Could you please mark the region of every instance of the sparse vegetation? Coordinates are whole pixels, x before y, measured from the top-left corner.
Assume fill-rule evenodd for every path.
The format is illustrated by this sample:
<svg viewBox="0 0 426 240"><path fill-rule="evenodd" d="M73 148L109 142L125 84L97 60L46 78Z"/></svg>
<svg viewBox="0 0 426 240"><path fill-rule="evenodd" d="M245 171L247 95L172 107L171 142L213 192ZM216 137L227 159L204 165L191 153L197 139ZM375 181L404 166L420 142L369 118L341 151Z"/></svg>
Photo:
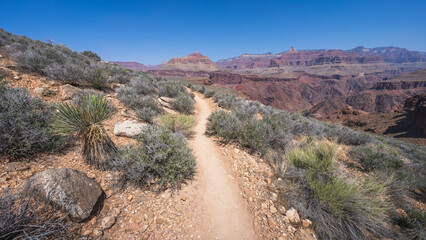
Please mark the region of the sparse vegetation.
<svg viewBox="0 0 426 240"><path fill-rule="evenodd" d="M1 44L9 54L13 56L17 63L19 68L23 70L42 74L55 79L60 80L74 84L89 84L98 89L102 88L106 83L117 82L124 83L129 80L129 71L116 65L102 62L99 56L93 52L87 51L80 53L71 50L64 45L43 42L30 39L24 36L12 35L0 29Z"/></svg>
<svg viewBox="0 0 426 240"><path fill-rule="evenodd" d="M0 193L0 239L8 240L17 239L52 239L65 238L69 233L69 225L66 221L64 215L47 205L37 202L28 196L21 196L15 195L6 189Z"/></svg>
<svg viewBox="0 0 426 240"><path fill-rule="evenodd" d="M53 108L44 103L41 99L31 96L24 88L9 88L5 85L0 86L0 155L4 155L14 160L22 158L27 158L36 153L47 151L59 148L64 143L63 139L52 131L50 126L52 122Z"/></svg>
<svg viewBox="0 0 426 240"><path fill-rule="evenodd" d="M152 125L147 127L139 137L137 145L131 145L123 150L121 168L123 171L121 177L121 181L123 184L128 182L141 187L155 187L159 190L163 190L167 188L177 188L186 180L192 177L195 171L195 159L190 150L187 146L185 137L178 133L174 133L165 127Z"/></svg>
<svg viewBox="0 0 426 240"><path fill-rule="evenodd" d="M192 134L192 130L190 129L194 126L195 121L194 117L186 115L171 114L167 114L166 115L162 115L159 119L161 124L169 129L173 132L180 132L187 137L191 136Z"/></svg>
<svg viewBox="0 0 426 240"><path fill-rule="evenodd" d="M59 134L77 134L83 146L83 154L88 162L90 164L100 169L106 169L112 167L116 161L118 156L118 151L115 145L109 137L101 123L111 116L111 111L108 105L108 101L100 95L92 94L85 95L82 95L76 104L60 103L58 106L58 112L56 115L55 128Z"/></svg>
<svg viewBox="0 0 426 240"><path fill-rule="evenodd" d="M321 239L367 239L366 231L377 237L391 237L392 233L387 227L385 223L388 216L389 205L386 200L387 189L386 184L380 182L375 179L371 178L364 180L352 180L338 173L336 163L337 145L332 143L312 141L304 146L289 151L287 155L290 162L290 166L284 176L289 179L294 185L292 190L286 192L286 196L292 205L297 205L302 214L307 217L315 220L315 231Z"/></svg>
<svg viewBox="0 0 426 240"><path fill-rule="evenodd" d="M192 114L195 109L195 102L192 97L188 94L180 94L171 104L174 110L184 114Z"/></svg>
<svg viewBox="0 0 426 240"><path fill-rule="evenodd" d="M215 136L226 142L236 142L241 146L261 154L271 163L278 166L277 173L286 180L289 187L283 194L288 204L298 209L303 216L313 220L316 232L323 239L365 239L366 231L371 236L407 238L423 236L424 232L421 227L420 221L413 217L398 223L401 231L392 231L389 226L394 223L389 220L396 217L394 212L387 209L401 207L408 210L417 208L406 201L403 196L410 196L408 189L417 196L423 196L426 191L425 177L421 170L417 171L412 169L423 169L426 161L426 148L406 142L357 131L341 126L328 124L293 113L280 110L220 94L215 94L213 98L220 106L230 109L230 112L219 110L210 115L206 133ZM367 176L363 177L356 177L349 174L343 174L336 169L343 164L330 156L331 151L324 145L313 143L300 145L303 139L316 142L313 139L326 139L348 147L350 158L360 163ZM327 169L325 175L320 172L321 168ZM320 162L326 165L316 165ZM349 169L354 166L344 166ZM328 159L334 159L331 163Z"/></svg>

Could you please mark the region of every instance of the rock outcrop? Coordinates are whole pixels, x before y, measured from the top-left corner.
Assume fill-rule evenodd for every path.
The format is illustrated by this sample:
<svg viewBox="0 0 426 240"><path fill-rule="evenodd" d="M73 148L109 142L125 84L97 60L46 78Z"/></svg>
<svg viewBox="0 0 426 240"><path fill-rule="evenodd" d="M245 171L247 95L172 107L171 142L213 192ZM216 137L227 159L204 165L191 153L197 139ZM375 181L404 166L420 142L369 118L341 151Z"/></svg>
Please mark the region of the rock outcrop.
<svg viewBox="0 0 426 240"><path fill-rule="evenodd" d="M426 136L426 93L421 93L423 94L416 95L406 100L404 105L404 109L413 113L411 121L411 127L415 129L419 129L423 131L423 135Z"/></svg>
<svg viewBox="0 0 426 240"><path fill-rule="evenodd" d="M146 124L141 123L137 123L137 122L133 120L134 121L126 120L128 121L119 122L115 124L114 129L114 135L118 136L131 137L135 137L140 134L141 134L146 125Z"/></svg>
<svg viewBox="0 0 426 240"><path fill-rule="evenodd" d="M50 169L36 174L25 181L18 187L18 191L22 194L33 194L38 199L58 207L66 211L74 222L80 222L86 219L101 206L105 194L99 184L94 180L90 178L84 173L73 169L65 168L58 168L56 169Z"/></svg>
<svg viewBox="0 0 426 240"><path fill-rule="evenodd" d="M163 70L173 70L194 71L196 72L201 71L207 72L219 70L216 64L211 61L208 57L203 55L198 52L194 52L193 54L187 55L183 57L174 57L165 65L160 69Z"/></svg>

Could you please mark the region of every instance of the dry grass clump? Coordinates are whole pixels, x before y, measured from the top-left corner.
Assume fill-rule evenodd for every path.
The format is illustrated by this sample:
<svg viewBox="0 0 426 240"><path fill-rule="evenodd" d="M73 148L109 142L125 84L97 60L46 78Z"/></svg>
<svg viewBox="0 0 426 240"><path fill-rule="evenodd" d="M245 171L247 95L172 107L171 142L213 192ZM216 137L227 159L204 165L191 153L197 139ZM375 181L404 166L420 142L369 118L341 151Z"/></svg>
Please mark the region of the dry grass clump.
<svg viewBox="0 0 426 240"><path fill-rule="evenodd" d="M193 134L192 130L191 130L195 123L195 119L193 116L177 114L167 114L159 117L160 124L166 127L172 131L173 132L180 132L187 137L189 137Z"/></svg>

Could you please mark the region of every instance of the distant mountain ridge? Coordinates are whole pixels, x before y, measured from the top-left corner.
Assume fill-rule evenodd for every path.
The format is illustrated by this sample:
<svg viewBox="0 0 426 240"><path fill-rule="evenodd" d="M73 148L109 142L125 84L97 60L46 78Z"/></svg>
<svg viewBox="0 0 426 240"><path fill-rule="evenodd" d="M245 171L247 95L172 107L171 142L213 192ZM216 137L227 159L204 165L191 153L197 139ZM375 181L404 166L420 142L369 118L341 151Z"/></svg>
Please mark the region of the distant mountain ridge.
<svg viewBox="0 0 426 240"><path fill-rule="evenodd" d="M350 50L329 50L325 49L313 50L297 50L292 46L289 51L282 52L275 54L271 53L261 54L243 54L240 56L232 58L220 60L215 63L222 69L238 70L288 66L311 66L327 64L340 64L344 63L349 64L386 63L426 62L426 53L414 51L410 51L404 48L394 47L388 47L366 48L360 46Z"/></svg>

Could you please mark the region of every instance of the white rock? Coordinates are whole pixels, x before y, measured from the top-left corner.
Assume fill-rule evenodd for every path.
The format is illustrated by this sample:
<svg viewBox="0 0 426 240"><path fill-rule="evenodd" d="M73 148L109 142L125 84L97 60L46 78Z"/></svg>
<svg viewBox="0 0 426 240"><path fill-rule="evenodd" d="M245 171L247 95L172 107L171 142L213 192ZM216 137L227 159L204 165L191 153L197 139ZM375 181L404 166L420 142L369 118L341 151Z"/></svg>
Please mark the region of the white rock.
<svg viewBox="0 0 426 240"><path fill-rule="evenodd" d="M101 226L103 230L111 228L115 223L116 219L114 216L108 216L102 219L102 221Z"/></svg>
<svg viewBox="0 0 426 240"><path fill-rule="evenodd" d="M298 214L296 209L292 208L288 210L287 209L286 216L289 220L291 223L295 224L300 223L300 218Z"/></svg>
<svg viewBox="0 0 426 240"><path fill-rule="evenodd" d="M40 88L35 88L34 90L35 94L37 94L39 96L44 96L48 95L48 88L46 87L38 87Z"/></svg>
<svg viewBox="0 0 426 240"><path fill-rule="evenodd" d="M126 120L128 121L120 122L116 123L114 127L114 135L118 136L133 137L134 137L142 133L142 131L146 125L147 124L141 123L137 123L134 121Z"/></svg>
<svg viewBox="0 0 426 240"><path fill-rule="evenodd" d="M22 78L20 76L16 76L15 75L14 80L20 80Z"/></svg>

